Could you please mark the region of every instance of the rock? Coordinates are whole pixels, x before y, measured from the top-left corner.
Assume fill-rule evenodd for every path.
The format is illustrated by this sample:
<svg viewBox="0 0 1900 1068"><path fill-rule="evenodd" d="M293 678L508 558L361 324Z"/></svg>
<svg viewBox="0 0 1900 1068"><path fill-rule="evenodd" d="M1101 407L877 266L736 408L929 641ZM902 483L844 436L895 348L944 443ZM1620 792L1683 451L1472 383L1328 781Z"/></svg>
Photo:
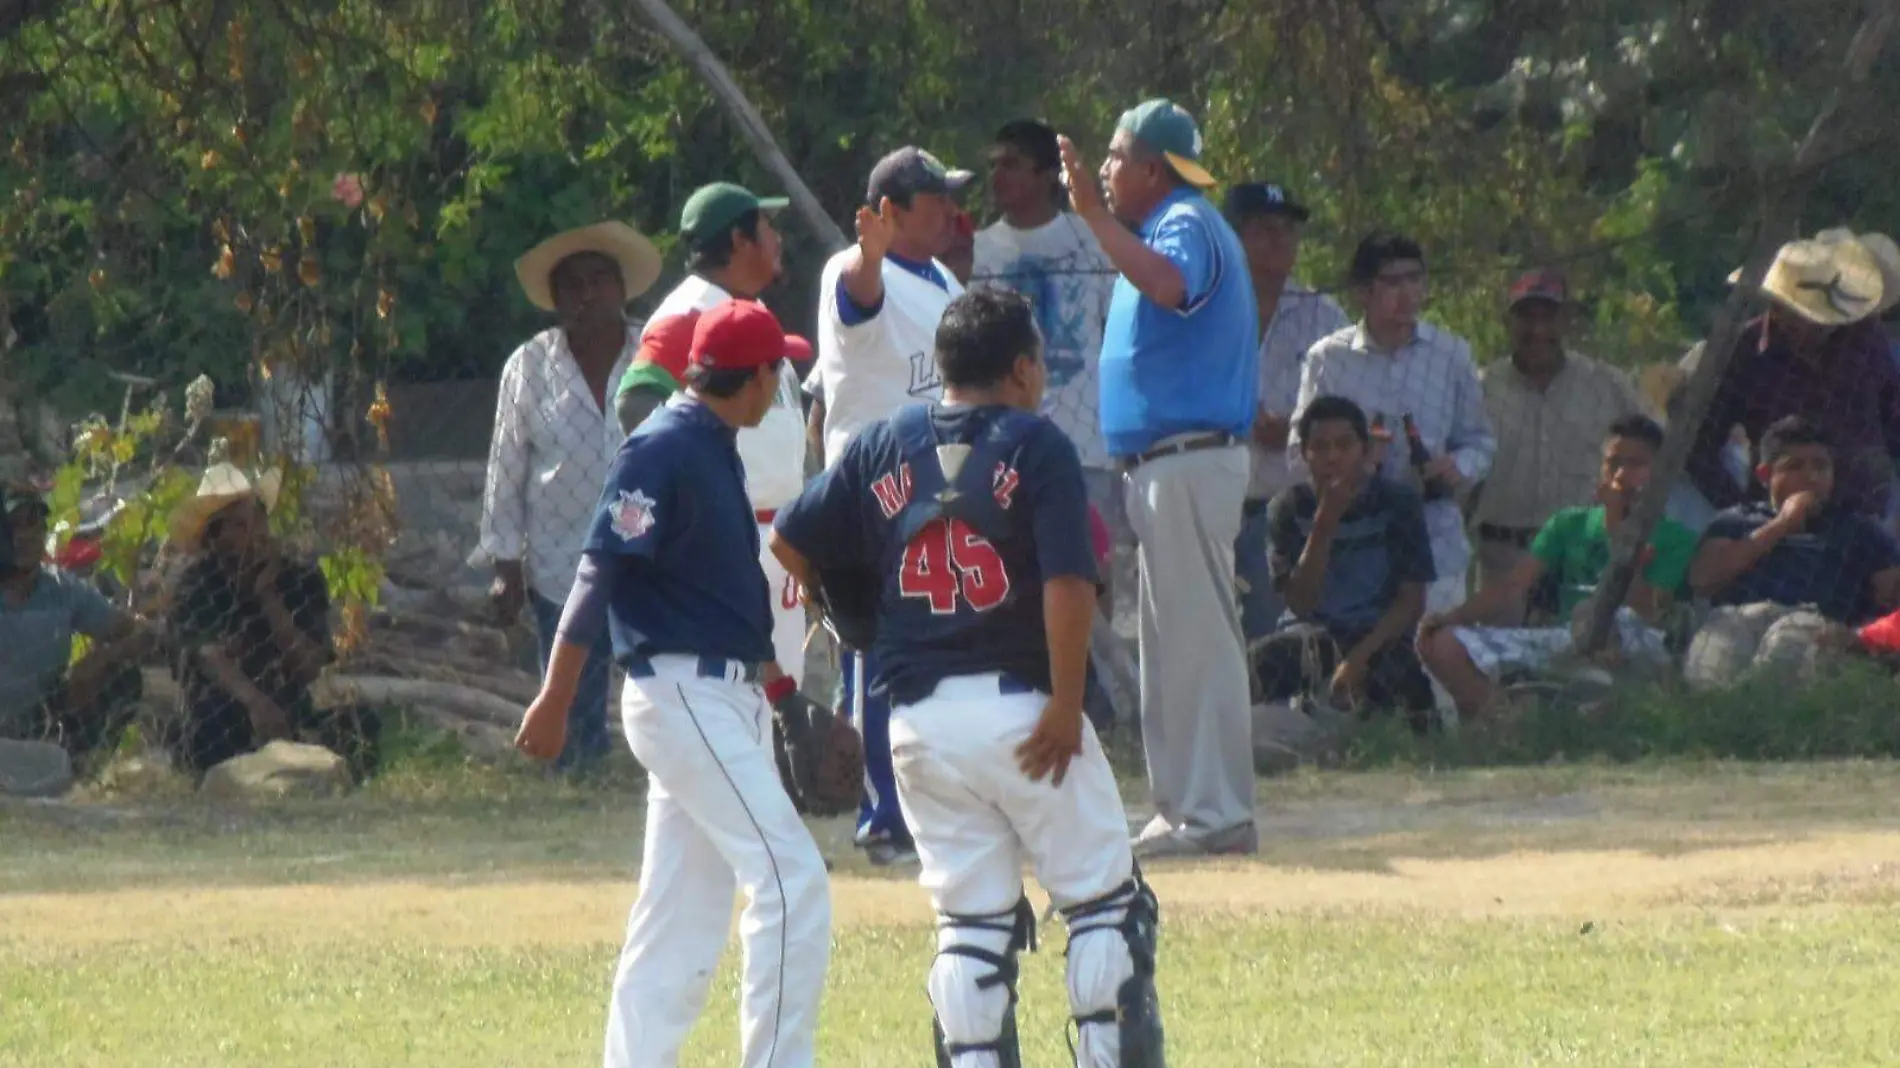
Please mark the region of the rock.
<svg viewBox="0 0 1900 1068"><path fill-rule="evenodd" d="M52 797L65 793L74 783L74 771L69 754L60 746L44 742L0 739L0 794L25 797Z"/></svg>
<svg viewBox="0 0 1900 1068"><path fill-rule="evenodd" d="M201 789L208 796L230 800L273 800L297 797L323 797L338 794L351 787L351 777L345 761L341 756L321 746L277 740L269 743L258 751L233 758L211 768L205 775Z"/></svg>
<svg viewBox="0 0 1900 1068"><path fill-rule="evenodd" d="M98 786L109 793L144 797L158 797L190 792L190 779L175 767L169 754L162 750L153 750L134 756L114 759L98 774Z"/></svg>

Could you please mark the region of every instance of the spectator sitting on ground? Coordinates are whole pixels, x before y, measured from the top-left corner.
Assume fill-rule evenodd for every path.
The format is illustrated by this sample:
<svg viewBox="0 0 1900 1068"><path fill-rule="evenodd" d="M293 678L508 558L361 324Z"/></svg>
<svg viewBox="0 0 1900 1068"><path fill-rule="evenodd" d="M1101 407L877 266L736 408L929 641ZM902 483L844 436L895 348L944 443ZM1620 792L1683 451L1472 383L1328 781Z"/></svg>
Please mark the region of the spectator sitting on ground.
<svg viewBox="0 0 1900 1068"><path fill-rule="evenodd" d="M1610 562L1610 541L1628 517L1650 477L1653 460L1663 441L1662 427L1639 414L1622 417L1610 426L1602 447L1595 506L1564 508L1550 517L1529 544L1529 552L1502 580L1486 584L1473 598L1453 611L1427 618L1420 626L1419 650L1426 667L1455 700L1461 716L1481 716L1494 707L1502 674L1513 669L1540 671L1573 648L1572 625L1530 628L1472 625L1494 617L1502 607L1525 596L1547 573L1556 575L1561 619L1569 621L1584 604ZM1643 552L1644 568L1633 580L1616 617L1619 656L1665 663L1669 656L1664 634L1656 624L1684 583L1696 537L1681 524L1664 517L1654 529Z"/></svg>
<svg viewBox="0 0 1900 1068"><path fill-rule="evenodd" d="M77 759L111 747L136 714L142 689L139 659L152 646L152 634L80 578L43 563L49 506L35 491L18 488L6 496L7 518L13 540L12 569L0 569L0 738L53 741ZM74 635L86 635L94 645L78 663L72 662Z"/></svg>
<svg viewBox="0 0 1900 1068"><path fill-rule="evenodd" d="M171 602L170 629L177 655L175 670L185 701L183 736L173 753L183 767L198 773L273 739L294 739L323 745L345 757L359 779L374 768L377 724L367 710L319 714L310 689L332 657L327 581L316 566L290 559L269 532L268 511L274 506L281 480L274 471L254 481L228 462L206 471L196 495L183 503L171 519L171 542L188 560Z"/></svg>
<svg viewBox="0 0 1900 1068"><path fill-rule="evenodd" d="M1434 578L1431 547L1418 494L1373 472L1369 458L1370 432L1364 411L1351 401L1334 395L1311 399L1298 418L1298 441L1312 482L1285 488L1269 504L1270 569L1276 587L1298 623L1275 632L1259 645L1254 663L1264 698L1283 701L1302 692L1324 692L1340 707L1403 707L1414 713L1414 726L1425 725L1433 697L1414 652L1411 634L1425 608L1425 591ZM1306 648L1317 640L1324 679L1306 677Z"/></svg>
<svg viewBox="0 0 1900 1068"><path fill-rule="evenodd" d="M1787 606L1813 605L1827 621L1856 625L1900 604L1900 549L1875 519L1835 501L1835 453L1828 435L1816 420L1793 415L1775 422L1763 436L1757 477L1767 488L1768 502L1739 505L1717 515L1705 531L1688 573L1693 591L1720 607L1769 602Z"/></svg>

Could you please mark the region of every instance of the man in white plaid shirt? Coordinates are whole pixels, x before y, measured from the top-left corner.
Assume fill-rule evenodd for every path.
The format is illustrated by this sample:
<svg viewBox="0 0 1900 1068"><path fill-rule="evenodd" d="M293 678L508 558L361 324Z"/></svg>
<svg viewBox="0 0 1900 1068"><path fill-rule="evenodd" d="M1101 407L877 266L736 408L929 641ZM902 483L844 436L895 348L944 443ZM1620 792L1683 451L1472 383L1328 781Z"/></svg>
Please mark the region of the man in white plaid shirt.
<svg viewBox="0 0 1900 1068"><path fill-rule="evenodd" d="M1410 415L1430 460L1423 466L1423 480L1444 491L1442 497L1426 492L1425 517L1437 579L1427 589L1427 613L1447 612L1465 600L1471 552L1459 499L1488 474L1497 446L1468 342L1419 318L1426 293L1426 268L1422 251L1415 241L1395 234L1377 232L1360 243L1351 263L1350 280L1365 315L1360 323L1321 340L1308 353L1301 379L1298 407L1301 411L1318 395L1338 395L1354 401L1383 425L1390 438L1380 461L1383 474L1402 483L1417 485L1422 481L1410 462L1403 420ZM1300 468L1296 415L1288 454Z"/></svg>

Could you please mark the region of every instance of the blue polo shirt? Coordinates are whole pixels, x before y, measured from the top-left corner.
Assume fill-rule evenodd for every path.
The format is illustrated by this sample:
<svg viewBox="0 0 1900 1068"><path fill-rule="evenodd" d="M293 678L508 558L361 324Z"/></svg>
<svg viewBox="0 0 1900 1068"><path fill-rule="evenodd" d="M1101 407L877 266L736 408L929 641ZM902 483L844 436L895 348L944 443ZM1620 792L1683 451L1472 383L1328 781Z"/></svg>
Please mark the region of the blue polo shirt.
<svg viewBox="0 0 1900 1068"><path fill-rule="evenodd" d="M1244 253L1234 230L1207 199L1192 189L1176 189L1138 228L1144 243L1174 263L1187 285L1182 308L1164 308L1143 296L1125 277L1117 278L1109 309L1100 361L1100 417L1108 449L1117 458L1140 454L1165 438L1186 433L1225 431L1244 438L1251 430L1258 394L1256 350L1259 340L1257 312Z"/></svg>
<svg viewBox="0 0 1900 1068"><path fill-rule="evenodd" d="M650 417L620 446L594 517L583 550L609 558L608 621L617 662L659 654L684 654L761 663L773 659L770 589L759 562L759 533L736 444L737 432L691 396L680 393Z"/></svg>

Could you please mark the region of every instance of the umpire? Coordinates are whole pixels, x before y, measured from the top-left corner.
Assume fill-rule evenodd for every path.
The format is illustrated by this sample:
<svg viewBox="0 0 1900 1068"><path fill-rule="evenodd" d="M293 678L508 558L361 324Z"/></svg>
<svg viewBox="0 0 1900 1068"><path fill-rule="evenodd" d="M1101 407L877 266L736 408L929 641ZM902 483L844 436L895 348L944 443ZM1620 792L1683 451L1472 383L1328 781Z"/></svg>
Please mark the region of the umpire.
<svg viewBox="0 0 1900 1068"><path fill-rule="evenodd" d="M1100 418L1108 450L1122 468L1128 519L1138 541L1141 721L1151 792L1159 814L1136 842L1136 856L1250 852L1256 847L1249 680L1237 604L1234 551L1251 470L1248 442L1259 388L1254 354L1260 333L1245 254L1233 229L1202 193L1216 182L1200 163L1202 136L1186 110L1158 98L1122 115L1100 174L1107 200L1065 137L1060 144L1076 213L1088 222L1117 271L1100 360Z"/></svg>
<svg viewBox="0 0 1900 1068"><path fill-rule="evenodd" d="M563 748L566 714L590 647L605 626L627 678L621 710L627 743L650 777L640 884L613 987L606 1038L606 1068L654 1068L673 1064L703 1004L729 929L735 889L744 889L744 974L740 1010L744 1066L810 1068L829 948L830 907L824 861L781 782L773 751L768 692L791 689L790 680L774 675L770 593L759 563L759 534L736 445L738 428L758 425L773 402L786 349L782 328L764 305L736 300L707 311L697 322L686 372L688 389L650 417L622 444L596 510L540 694L525 716L516 744L531 756L550 760Z"/></svg>

